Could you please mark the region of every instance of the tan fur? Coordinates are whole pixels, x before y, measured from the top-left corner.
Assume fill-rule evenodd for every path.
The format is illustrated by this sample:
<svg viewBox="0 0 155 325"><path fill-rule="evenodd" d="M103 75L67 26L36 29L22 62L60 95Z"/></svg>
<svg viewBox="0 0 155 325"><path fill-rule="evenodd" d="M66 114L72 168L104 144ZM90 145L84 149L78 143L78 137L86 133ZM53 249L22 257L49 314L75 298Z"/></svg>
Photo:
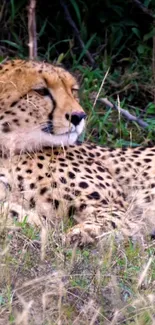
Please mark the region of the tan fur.
<svg viewBox="0 0 155 325"><path fill-rule="evenodd" d="M85 143L64 148L44 148L40 151L35 147L37 140L33 134L25 131L21 115L19 120L22 126L16 127L16 133L23 132L23 139L28 138L28 143L32 145L33 149L36 148L35 152L27 154L22 154L0 159L0 194L2 215L10 218L15 217L21 221L27 214L29 222L41 226L50 225L54 228L60 220L71 219L75 225L67 232L66 243L77 243L81 245L92 243L106 232L121 229L129 235L133 235L142 229L150 233L154 233L155 225L155 147L150 148L118 149L103 148L94 144ZM76 109L82 110L77 101L70 95L66 96L71 90L72 76L60 68L33 62L21 63L25 71L25 75L31 79L31 88L35 81L31 73L32 68L38 72L38 66L42 68L41 76L45 75L46 85L54 93L56 98L60 98L67 110L70 101L77 104ZM30 108L37 103L33 122L37 129L40 119L40 111L47 110L50 103L41 97L41 101L32 89L30 93L32 104ZM59 131L64 130L64 120L59 105L53 122ZM24 82L19 83L15 76L11 78L11 71L2 72L3 81L10 74L10 78L16 85L17 93L24 89ZM9 87L5 90L9 96L14 96L13 91ZM24 105L28 109L25 98L21 99ZM63 84L59 83L59 78L63 76ZM14 107L10 106L10 111L14 112ZM5 99L10 100L10 97Z"/></svg>

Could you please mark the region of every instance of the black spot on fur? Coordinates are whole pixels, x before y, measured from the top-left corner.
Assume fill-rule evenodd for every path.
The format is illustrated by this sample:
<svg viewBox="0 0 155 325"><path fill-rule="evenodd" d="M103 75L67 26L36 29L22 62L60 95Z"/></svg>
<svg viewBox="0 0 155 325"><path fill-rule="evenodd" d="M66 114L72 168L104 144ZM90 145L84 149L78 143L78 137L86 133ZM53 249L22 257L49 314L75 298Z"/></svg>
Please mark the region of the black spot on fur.
<svg viewBox="0 0 155 325"><path fill-rule="evenodd" d="M152 161L151 159L147 158L145 158L144 161L146 163L148 163Z"/></svg>
<svg viewBox="0 0 155 325"><path fill-rule="evenodd" d="M61 162L60 165L63 167L67 167L69 166L65 163Z"/></svg>
<svg viewBox="0 0 155 325"><path fill-rule="evenodd" d="M75 190L74 193L75 196L77 196L81 195L81 192L79 190Z"/></svg>
<svg viewBox="0 0 155 325"><path fill-rule="evenodd" d="M41 169L43 168L43 164L39 163L37 163L38 168Z"/></svg>
<svg viewBox="0 0 155 325"><path fill-rule="evenodd" d="M116 229L117 228L115 222L111 221L111 224L114 229Z"/></svg>
<svg viewBox="0 0 155 325"><path fill-rule="evenodd" d="M32 189L36 188L36 187L35 183L31 183L30 185L30 189Z"/></svg>
<svg viewBox="0 0 155 325"><path fill-rule="evenodd" d="M42 195L46 193L48 189L46 188L48 187L43 187L40 191L40 195Z"/></svg>
<svg viewBox="0 0 155 325"><path fill-rule="evenodd" d="M27 163L26 159L25 161L22 162L22 165L26 165Z"/></svg>
<svg viewBox="0 0 155 325"><path fill-rule="evenodd" d="M72 201L72 197L68 194L65 194L63 198L66 200L71 201Z"/></svg>
<svg viewBox="0 0 155 325"><path fill-rule="evenodd" d="M15 101L9 106L11 107L15 106L18 102L19 101Z"/></svg>
<svg viewBox="0 0 155 325"><path fill-rule="evenodd" d="M93 172L87 167L85 168L86 172L87 172L91 174Z"/></svg>
<svg viewBox="0 0 155 325"><path fill-rule="evenodd" d="M96 191L93 192L88 195L87 194L88 199L92 199L99 200L100 198L100 194Z"/></svg>
<svg viewBox="0 0 155 325"><path fill-rule="evenodd" d="M5 122L2 124L2 130L5 134L6 133L10 132L10 127L9 123Z"/></svg>
<svg viewBox="0 0 155 325"><path fill-rule="evenodd" d="M135 162L136 166L141 166L141 162Z"/></svg>
<svg viewBox="0 0 155 325"><path fill-rule="evenodd" d="M102 204L107 205L108 204L106 200L104 198L101 202Z"/></svg>
<svg viewBox="0 0 155 325"><path fill-rule="evenodd" d="M39 175L38 177L38 181L41 181L43 178L44 177Z"/></svg>
<svg viewBox="0 0 155 325"><path fill-rule="evenodd" d="M55 209L58 209L59 206L59 202L56 198L55 200L54 198L53 203Z"/></svg>
<svg viewBox="0 0 155 325"><path fill-rule="evenodd" d="M17 221L19 216L18 213L18 212L14 210L10 210L10 213L11 217L16 219Z"/></svg>
<svg viewBox="0 0 155 325"><path fill-rule="evenodd" d="M80 187L84 189L88 188L88 184L85 182L80 182L79 184L79 188Z"/></svg>
<svg viewBox="0 0 155 325"><path fill-rule="evenodd" d="M9 110L8 110L3 113L8 114L13 113Z"/></svg>
<svg viewBox="0 0 155 325"><path fill-rule="evenodd" d="M23 180L23 176L19 175L18 174L17 178L20 182L21 181Z"/></svg>
<svg viewBox="0 0 155 325"><path fill-rule="evenodd" d="M31 208L35 208L35 204L36 206L34 198L32 197L30 198L29 207Z"/></svg>
<svg viewBox="0 0 155 325"><path fill-rule="evenodd" d="M92 158L96 157L95 156L93 153L89 152L89 156Z"/></svg>
<svg viewBox="0 0 155 325"><path fill-rule="evenodd" d="M105 169L99 166L97 166L98 171L101 172L105 172Z"/></svg>
<svg viewBox="0 0 155 325"><path fill-rule="evenodd" d="M26 172L26 173L31 174L32 174L32 170L31 169L27 169Z"/></svg>
<svg viewBox="0 0 155 325"><path fill-rule="evenodd" d="M43 160L45 159L43 155L38 155L38 159Z"/></svg>
<svg viewBox="0 0 155 325"><path fill-rule="evenodd" d="M61 183L66 184L67 184L67 182L65 178L64 177L60 177L60 179Z"/></svg>
<svg viewBox="0 0 155 325"><path fill-rule="evenodd" d="M68 175L70 179L74 179L75 178L75 174L72 172L68 172Z"/></svg>
<svg viewBox="0 0 155 325"><path fill-rule="evenodd" d="M146 196L145 198L145 202L150 203L151 201L151 197L150 196Z"/></svg>
<svg viewBox="0 0 155 325"><path fill-rule="evenodd" d="M80 172L80 169L76 168L77 167L73 167L73 170L78 173Z"/></svg>
<svg viewBox="0 0 155 325"><path fill-rule="evenodd" d="M53 188L57 188L57 183L53 181L51 184L52 189Z"/></svg>
<svg viewBox="0 0 155 325"><path fill-rule="evenodd" d="M79 210L82 212L85 208L86 210L87 205L84 203L82 203L79 208Z"/></svg>
<svg viewBox="0 0 155 325"><path fill-rule="evenodd" d="M76 167L79 167L79 164L75 162L73 162L72 165Z"/></svg>
<svg viewBox="0 0 155 325"><path fill-rule="evenodd" d="M76 212L76 210L75 206L72 205L72 207L71 205L68 211L68 215L70 218L74 216Z"/></svg>

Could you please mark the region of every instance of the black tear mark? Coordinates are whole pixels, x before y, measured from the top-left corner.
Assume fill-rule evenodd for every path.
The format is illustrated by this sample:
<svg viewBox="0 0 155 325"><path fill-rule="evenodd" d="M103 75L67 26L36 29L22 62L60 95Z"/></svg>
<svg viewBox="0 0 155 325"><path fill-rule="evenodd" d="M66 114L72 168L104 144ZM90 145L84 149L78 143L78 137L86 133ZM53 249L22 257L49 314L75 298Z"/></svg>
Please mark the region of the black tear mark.
<svg viewBox="0 0 155 325"><path fill-rule="evenodd" d="M15 106L18 102L19 101L15 101L11 103L10 107L11 107Z"/></svg>

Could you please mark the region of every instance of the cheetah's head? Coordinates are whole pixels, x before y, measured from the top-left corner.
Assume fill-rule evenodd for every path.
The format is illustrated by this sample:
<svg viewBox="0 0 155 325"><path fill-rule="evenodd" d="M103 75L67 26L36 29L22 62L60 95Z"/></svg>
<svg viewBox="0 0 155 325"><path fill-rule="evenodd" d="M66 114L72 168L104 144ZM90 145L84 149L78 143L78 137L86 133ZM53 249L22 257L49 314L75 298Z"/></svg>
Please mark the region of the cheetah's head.
<svg viewBox="0 0 155 325"><path fill-rule="evenodd" d="M79 103L78 92L79 88L76 79L68 72L61 67L48 64L43 62L15 60L7 62L1 66L0 79L0 142L5 150L10 150L14 152L27 151L34 151L45 146L54 146L74 144L84 129L86 115Z"/></svg>

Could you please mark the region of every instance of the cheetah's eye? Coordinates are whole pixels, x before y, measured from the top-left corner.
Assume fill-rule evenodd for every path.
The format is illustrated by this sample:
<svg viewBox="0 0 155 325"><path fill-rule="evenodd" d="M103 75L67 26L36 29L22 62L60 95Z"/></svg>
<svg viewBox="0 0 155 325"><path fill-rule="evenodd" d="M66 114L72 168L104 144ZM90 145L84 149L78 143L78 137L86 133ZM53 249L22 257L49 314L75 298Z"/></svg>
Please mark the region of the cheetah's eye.
<svg viewBox="0 0 155 325"><path fill-rule="evenodd" d="M40 95L44 97L45 96L50 96L50 93L48 89L44 87L41 88L37 88L33 90L38 93Z"/></svg>
<svg viewBox="0 0 155 325"><path fill-rule="evenodd" d="M79 101L79 88L75 87L73 88L72 89L72 93L73 95L76 99L77 100Z"/></svg>

